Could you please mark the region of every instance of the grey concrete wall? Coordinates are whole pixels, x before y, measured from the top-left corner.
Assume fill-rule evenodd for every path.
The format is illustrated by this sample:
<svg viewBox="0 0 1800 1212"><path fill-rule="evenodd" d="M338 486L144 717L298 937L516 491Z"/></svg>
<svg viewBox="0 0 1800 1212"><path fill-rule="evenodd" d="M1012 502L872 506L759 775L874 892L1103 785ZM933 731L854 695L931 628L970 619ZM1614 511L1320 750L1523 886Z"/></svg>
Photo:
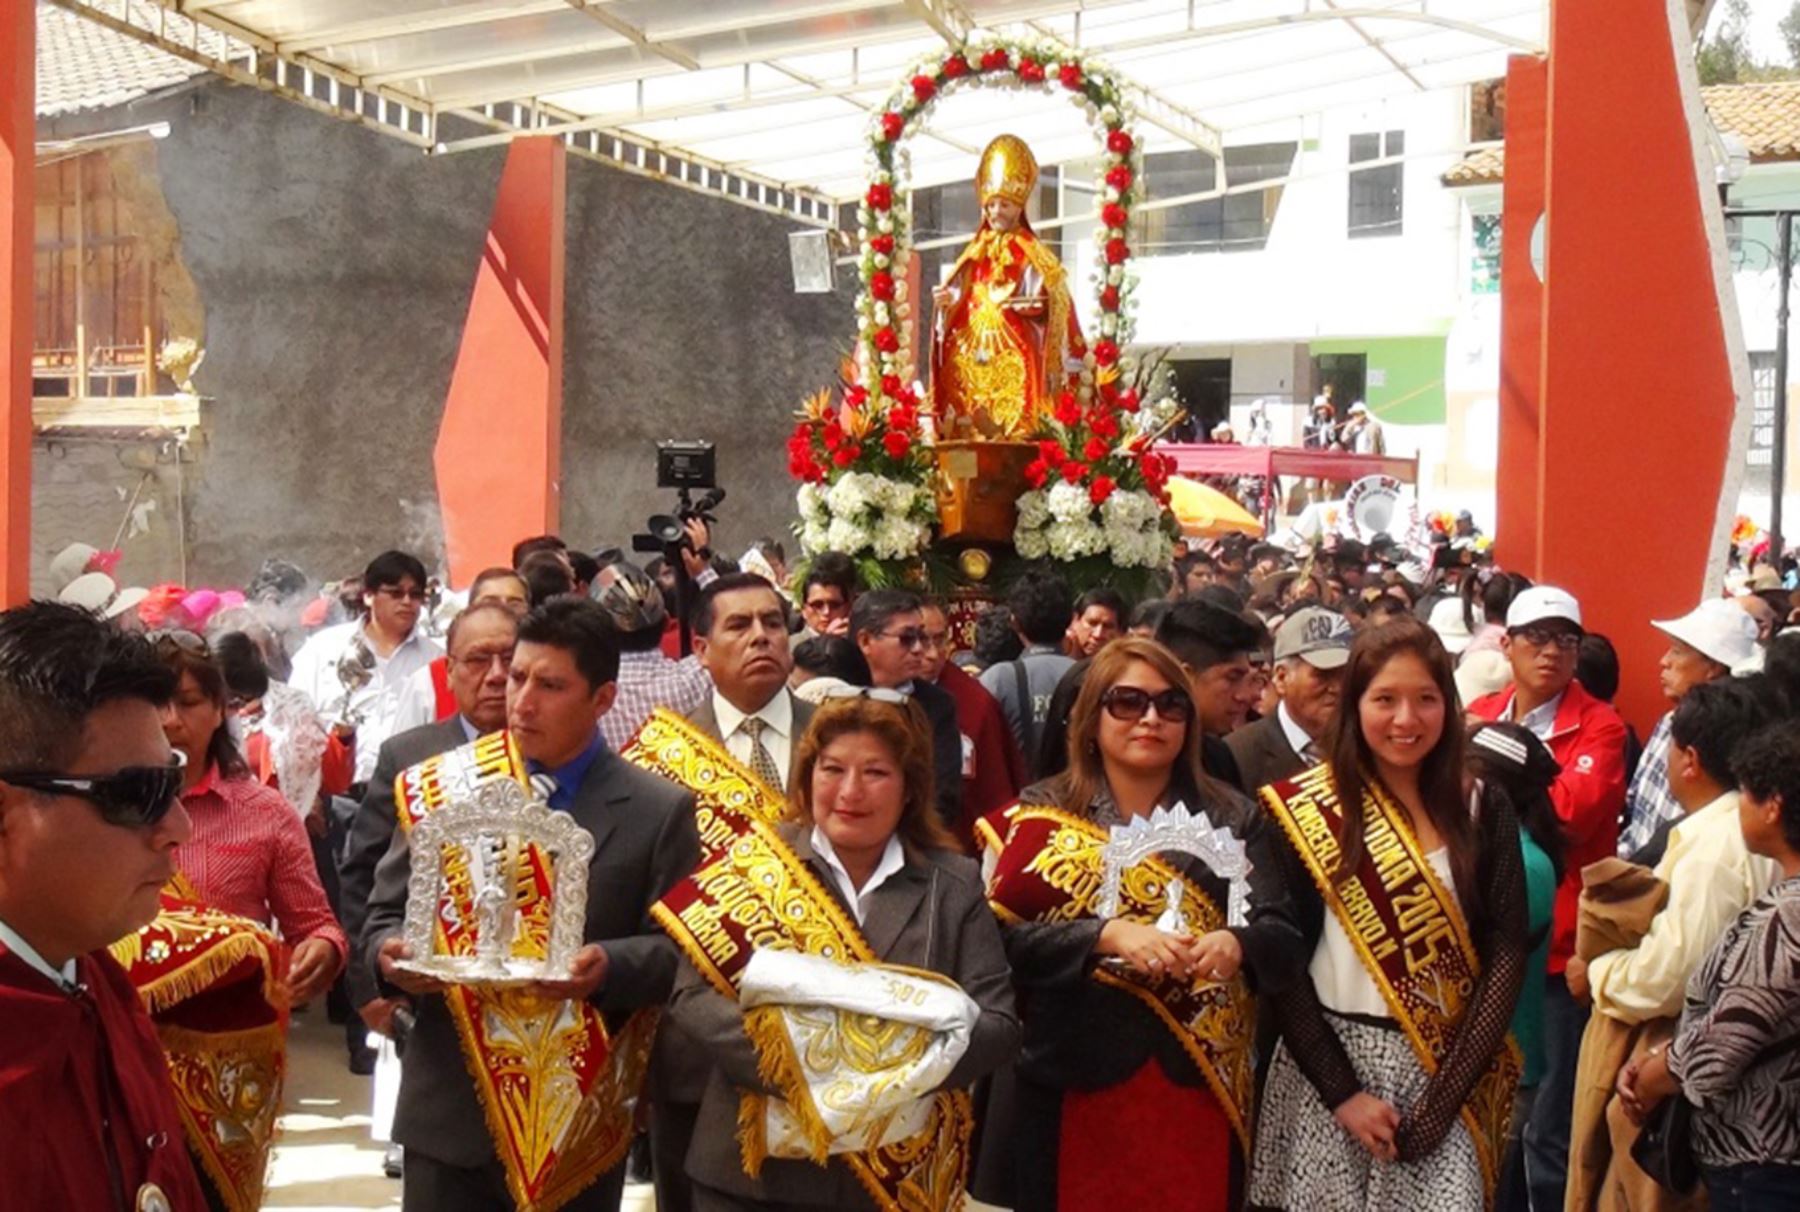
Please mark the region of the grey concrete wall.
<svg viewBox="0 0 1800 1212"><path fill-rule="evenodd" d="M292 559L320 579L345 574L388 545L410 547L432 562L441 550L431 454L504 152L497 149L429 159L401 142L245 89L217 82L86 118L79 124L100 130L166 118L173 131L156 146L156 172L179 229L179 256L200 294L206 356L195 383L209 398L202 437L182 478L179 510L159 501L158 522L184 516L188 583L241 583L267 554ZM654 489L654 439L699 436L719 442L721 479L729 489L719 546L735 551L758 533L786 534L793 508L783 442L800 396L830 380L851 332L850 296L795 296L790 285L784 220L571 157L568 171L563 533L581 546L625 541L647 514L667 509L672 496ZM41 560L75 537L104 546L122 515L112 471L97 472L92 491L52 497L40 480L33 543ZM179 578L168 540L129 546L121 572L138 583Z"/></svg>

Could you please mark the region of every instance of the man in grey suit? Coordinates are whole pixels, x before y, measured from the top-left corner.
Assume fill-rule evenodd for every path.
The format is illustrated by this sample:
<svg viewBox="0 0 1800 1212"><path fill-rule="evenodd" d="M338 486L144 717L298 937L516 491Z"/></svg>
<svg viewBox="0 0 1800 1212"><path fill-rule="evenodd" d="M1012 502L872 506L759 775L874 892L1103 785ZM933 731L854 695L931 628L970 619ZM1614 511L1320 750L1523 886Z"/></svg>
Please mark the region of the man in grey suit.
<svg viewBox="0 0 1800 1212"><path fill-rule="evenodd" d="M785 683L792 668L786 604L769 581L752 573L723 574L703 587L693 609L694 654L713 679L714 691L688 718L777 791L787 791L794 760L815 707L792 695ZM704 1051L666 1015L660 1023L650 1070L652 1163L658 1212L692 1212L692 1192L684 1167L710 1070Z"/></svg>
<svg viewBox="0 0 1800 1212"><path fill-rule="evenodd" d="M590 601L564 596L539 605L522 621L509 672L507 725L531 772L552 779L549 807L568 812L592 835L596 849L588 873L585 944L576 954L567 979L537 985L539 996L587 1000L617 1030L632 1011L662 1005L670 991L677 958L673 944L650 922L649 907L698 863L698 843L691 794L620 759L601 739L597 725L616 695L620 648L604 610ZM398 1100L394 1135L407 1151L403 1208L416 1212L500 1212L514 1207L451 1016L435 983L394 966L409 953L401 935L411 862L405 833L398 833L378 868L361 950L384 984L412 994L418 1005ZM575 1212L616 1212L623 1194L623 1159L563 1206Z"/></svg>
<svg viewBox="0 0 1800 1212"><path fill-rule="evenodd" d="M1245 789L1253 794L1261 787L1290 778L1326 759L1327 735L1338 707L1340 690L1354 632L1344 616L1322 607L1309 607L1296 612L1275 631L1273 684L1280 698L1277 712L1235 730L1225 739L1237 763Z"/></svg>

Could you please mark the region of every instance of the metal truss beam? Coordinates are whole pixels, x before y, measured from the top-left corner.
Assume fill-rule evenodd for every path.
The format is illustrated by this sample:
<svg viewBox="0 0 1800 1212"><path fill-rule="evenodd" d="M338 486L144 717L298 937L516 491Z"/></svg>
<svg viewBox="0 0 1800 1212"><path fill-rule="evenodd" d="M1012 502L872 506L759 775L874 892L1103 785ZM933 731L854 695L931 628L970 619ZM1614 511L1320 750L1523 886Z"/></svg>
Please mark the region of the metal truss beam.
<svg viewBox="0 0 1800 1212"><path fill-rule="evenodd" d="M685 52L666 42L650 39L644 32L607 9L605 0L567 0L568 5L642 49L690 71L699 70L701 64Z"/></svg>

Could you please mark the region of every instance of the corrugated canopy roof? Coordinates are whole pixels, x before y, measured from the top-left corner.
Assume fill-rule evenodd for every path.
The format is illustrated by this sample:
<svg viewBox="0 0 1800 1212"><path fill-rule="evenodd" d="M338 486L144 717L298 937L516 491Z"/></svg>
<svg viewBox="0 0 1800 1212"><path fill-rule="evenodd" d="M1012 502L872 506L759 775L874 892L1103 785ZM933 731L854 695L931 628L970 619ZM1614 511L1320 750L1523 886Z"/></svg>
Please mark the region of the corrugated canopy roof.
<svg viewBox="0 0 1800 1212"><path fill-rule="evenodd" d="M1148 150L1218 146L1233 134L1350 104L1501 76L1508 54L1543 48L1546 0L168 0L53 0L58 5L176 54L433 147L457 150L465 133L437 120L454 114L505 134L521 125L565 131L577 149L629 162L634 147L648 150L636 167L676 175L670 157L730 188L839 200L861 193L870 118L913 62L976 29L1050 36L1099 57L1136 85ZM1093 155L1093 134L1077 107L1052 93L964 89L937 103L924 130L910 141L913 184L930 185L966 176L971 155L1003 128L1024 136L1047 164ZM217 33L228 35L229 48L192 55L187 44Z"/></svg>

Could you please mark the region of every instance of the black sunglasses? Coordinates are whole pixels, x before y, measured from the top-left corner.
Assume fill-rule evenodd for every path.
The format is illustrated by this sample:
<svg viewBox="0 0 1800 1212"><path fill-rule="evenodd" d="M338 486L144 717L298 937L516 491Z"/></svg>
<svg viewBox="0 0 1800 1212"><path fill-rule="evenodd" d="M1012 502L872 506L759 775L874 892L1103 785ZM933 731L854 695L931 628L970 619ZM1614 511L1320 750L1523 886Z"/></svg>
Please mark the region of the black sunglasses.
<svg viewBox="0 0 1800 1212"><path fill-rule="evenodd" d="M23 789L84 799L92 803L106 823L123 827L153 826L164 818L177 801L184 782L185 756L176 751L167 766L128 766L106 776L77 776L38 772L0 773L0 781Z"/></svg>
<svg viewBox="0 0 1800 1212"><path fill-rule="evenodd" d="M151 632L146 637L152 644L160 657L166 658L178 651L204 659L211 659L210 646L204 637L190 630L170 628Z"/></svg>
<svg viewBox="0 0 1800 1212"><path fill-rule="evenodd" d="M1116 686L1107 690L1101 697L1101 704L1112 718L1121 722L1135 722L1143 718L1153 706L1159 718L1175 723L1185 723L1191 718L1193 707L1191 697L1183 690L1172 688L1154 695L1138 687Z"/></svg>

